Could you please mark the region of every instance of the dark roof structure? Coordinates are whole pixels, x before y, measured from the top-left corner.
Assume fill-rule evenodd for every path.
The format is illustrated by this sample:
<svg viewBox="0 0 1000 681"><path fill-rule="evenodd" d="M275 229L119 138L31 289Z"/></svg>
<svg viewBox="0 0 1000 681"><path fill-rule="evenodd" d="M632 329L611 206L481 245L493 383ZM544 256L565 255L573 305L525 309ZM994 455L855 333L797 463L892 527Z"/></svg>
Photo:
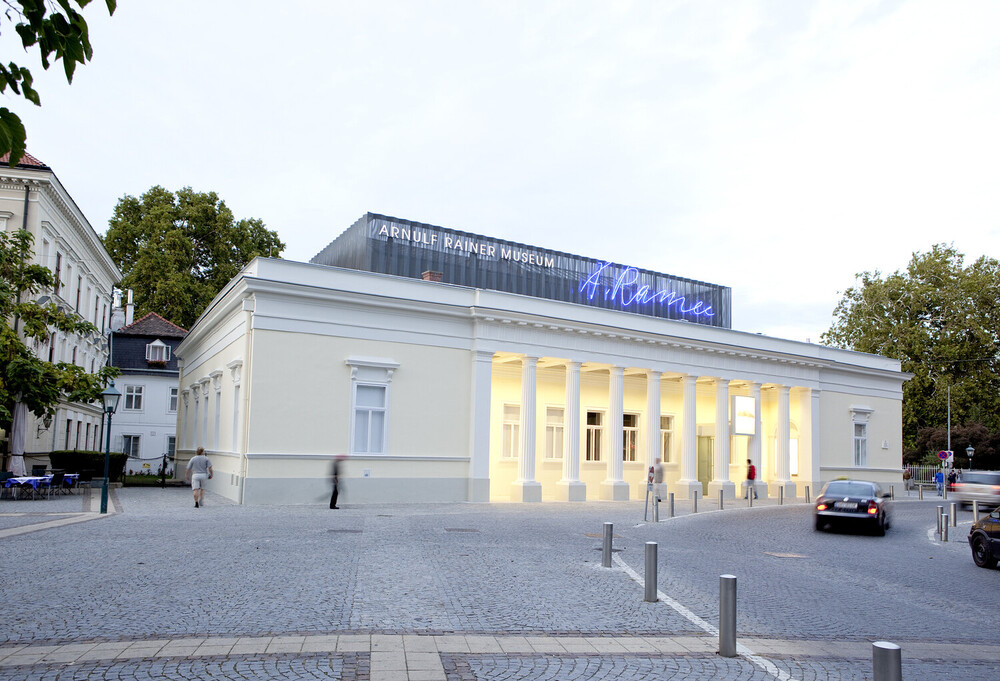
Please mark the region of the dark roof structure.
<svg viewBox="0 0 1000 681"><path fill-rule="evenodd" d="M184 338L189 332L152 311L130 325L121 328L114 333L122 335L145 336L171 338Z"/></svg>

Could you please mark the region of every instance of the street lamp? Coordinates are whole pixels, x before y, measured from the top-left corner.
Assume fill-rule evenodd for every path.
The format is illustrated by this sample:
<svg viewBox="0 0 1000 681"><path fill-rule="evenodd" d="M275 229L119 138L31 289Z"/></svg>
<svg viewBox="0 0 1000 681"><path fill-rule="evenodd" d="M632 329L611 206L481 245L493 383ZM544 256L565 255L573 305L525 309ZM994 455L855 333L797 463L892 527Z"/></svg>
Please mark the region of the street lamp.
<svg viewBox="0 0 1000 681"><path fill-rule="evenodd" d="M114 388L114 381L112 380L107 388L101 392L101 396L103 403L104 412L107 416L107 423L106 444L104 464L104 474L102 490L100 513L105 514L107 513L109 466L112 416L117 408L121 393Z"/></svg>
<svg viewBox="0 0 1000 681"><path fill-rule="evenodd" d="M966 452L968 457L969 463L969 469L972 470L972 463L973 457L975 450L971 445L967 447Z"/></svg>

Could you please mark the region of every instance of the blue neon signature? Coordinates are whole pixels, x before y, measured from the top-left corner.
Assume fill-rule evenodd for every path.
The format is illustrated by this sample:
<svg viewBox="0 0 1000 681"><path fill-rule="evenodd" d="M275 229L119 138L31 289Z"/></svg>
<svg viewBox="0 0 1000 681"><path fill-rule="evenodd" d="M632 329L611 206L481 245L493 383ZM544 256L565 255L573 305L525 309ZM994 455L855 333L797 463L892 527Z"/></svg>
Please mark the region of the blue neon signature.
<svg viewBox="0 0 1000 681"><path fill-rule="evenodd" d="M580 292L586 291L587 300L593 300L599 288L604 288L604 299L620 304L624 309L636 303L642 305L658 302L665 307L675 306L681 314L694 316L709 317L714 316L713 307L697 300L693 305L687 305L685 297L666 289L654 292L648 285L638 285L639 271L632 267L626 267L616 277L612 286L602 286L599 280L603 272L611 266L611 262L604 262L580 285Z"/></svg>

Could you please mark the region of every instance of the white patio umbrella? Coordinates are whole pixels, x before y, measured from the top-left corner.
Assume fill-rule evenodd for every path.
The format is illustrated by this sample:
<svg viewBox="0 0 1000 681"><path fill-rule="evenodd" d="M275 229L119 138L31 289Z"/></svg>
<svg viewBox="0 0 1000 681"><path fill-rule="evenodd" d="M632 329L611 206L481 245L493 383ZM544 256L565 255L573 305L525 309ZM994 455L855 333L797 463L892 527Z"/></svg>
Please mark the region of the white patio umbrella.
<svg viewBox="0 0 1000 681"><path fill-rule="evenodd" d="M26 474L26 469L24 461L24 450L26 433L27 407L23 402L17 401L14 407L10 441L11 443L11 450L10 471L17 476L22 476Z"/></svg>

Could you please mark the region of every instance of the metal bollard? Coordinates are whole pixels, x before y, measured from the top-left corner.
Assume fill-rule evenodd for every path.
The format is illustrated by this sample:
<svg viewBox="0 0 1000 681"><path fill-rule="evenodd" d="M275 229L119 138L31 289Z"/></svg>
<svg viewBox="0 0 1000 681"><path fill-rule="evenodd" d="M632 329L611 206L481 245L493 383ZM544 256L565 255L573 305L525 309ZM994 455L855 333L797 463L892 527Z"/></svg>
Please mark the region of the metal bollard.
<svg viewBox="0 0 1000 681"><path fill-rule="evenodd" d="M673 492L668 492L669 503L668 514L668 518L673 518L675 514L675 496Z"/></svg>
<svg viewBox="0 0 1000 681"><path fill-rule="evenodd" d="M883 641L873 642L873 681L902 681L901 662L901 650L898 645Z"/></svg>
<svg viewBox="0 0 1000 681"><path fill-rule="evenodd" d="M937 508L937 528L936 532L940 537L942 530L942 520L944 508L941 504Z"/></svg>
<svg viewBox="0 0 1000 681"><path fill-rule="evenodd" d="M950 511L951 527L957 527L957 504L954 502L950 502Z"/></svg>
<svg viewBox="0 0 1000 681"><path fill-rule="evenodd" d="M890 490L889 488L890 496L890 500L894 500L894 486L892 485L890 485Z"/></svg>
<svg viewBox="0 0 1000 681"><path fill-rule="evenodd" d="M807 485L805 487L805 499L806 503L811 503L810 487L811 486Z"/></svg>
<svg viewBox="0 0 1000 681"><path fill-rule="evenodd" d="M613 523L609 522L604 522L604 529L602 551L602 567L610 568L612 563L612 549Z"/></svg>
<svg viewBox="0 0 1000 681"><path fill-rule="evenodd" d="M754 497L756 493L755 485L750 485L748 488L747 498L749 507L752 508L753 506Z"/></svg>
<svg viewBox="0 0 1000 681"><path fill-rule="evenodd" d="M972 504L973 522L978 522L979 518L979 507L978 500L973 500Z"/></svg>
<svg viewBox="0 0 1000 681"><path fill-rule="evenodd" d="M720 575L719 643L719 655L725 657L737 657L736 632L737 606L736 598L737 594L737 578L733 575Z"/></svg>
<svg viewBox="0 0 1000 681"><path fill-rule="evenodd" d="M948 496L948 485L947 480L945 480L942 485L943 493L943 499L947 500Z"/></svg>
<svg viewBox="0 0 1000 681"><path fill-rule="evenodd" d="M923 486L922 484L918 484L918 498L919 500L923 500Z"/></svg>
<svg viewBox="0 0 1000 681"><path fill-rule="evenodd" d="M724 491L720 489L718 493L719 497L719 508L720 510L724 510Z"/></svg>
<svg viewBox="0 0 1000 681"><path fill-rule="evenodd" d="M698 504L699 490L693 490L693 513L698 513Z"/></svg>
<svg viewBox="0 0 1000 681"><path fill-rule="evenodd" d="M779 505L783 505L784 493L784 487L780 485L779 490Z"/></svg>
<svg viewBox="0 0 1000 681"><path fill-rule="evenodd" d="M653 522L658 524L659 520L659 497L656 495L654 495L653 500Z"/></svg>
<svg viewBox="0 0 1000 681"><path fill-rule="evenodd" d="M644 601L649 602L655 602L658 600L657 595L657 542L646 542L645 547L645 590Z"/></svg>
<svg viewBox="0 0 1000 681"><path fill-rule="evenodd" d="M942 527L941 542L948 542L948 524L949 518L948 514L943 514L942 523Z"/></svg>

